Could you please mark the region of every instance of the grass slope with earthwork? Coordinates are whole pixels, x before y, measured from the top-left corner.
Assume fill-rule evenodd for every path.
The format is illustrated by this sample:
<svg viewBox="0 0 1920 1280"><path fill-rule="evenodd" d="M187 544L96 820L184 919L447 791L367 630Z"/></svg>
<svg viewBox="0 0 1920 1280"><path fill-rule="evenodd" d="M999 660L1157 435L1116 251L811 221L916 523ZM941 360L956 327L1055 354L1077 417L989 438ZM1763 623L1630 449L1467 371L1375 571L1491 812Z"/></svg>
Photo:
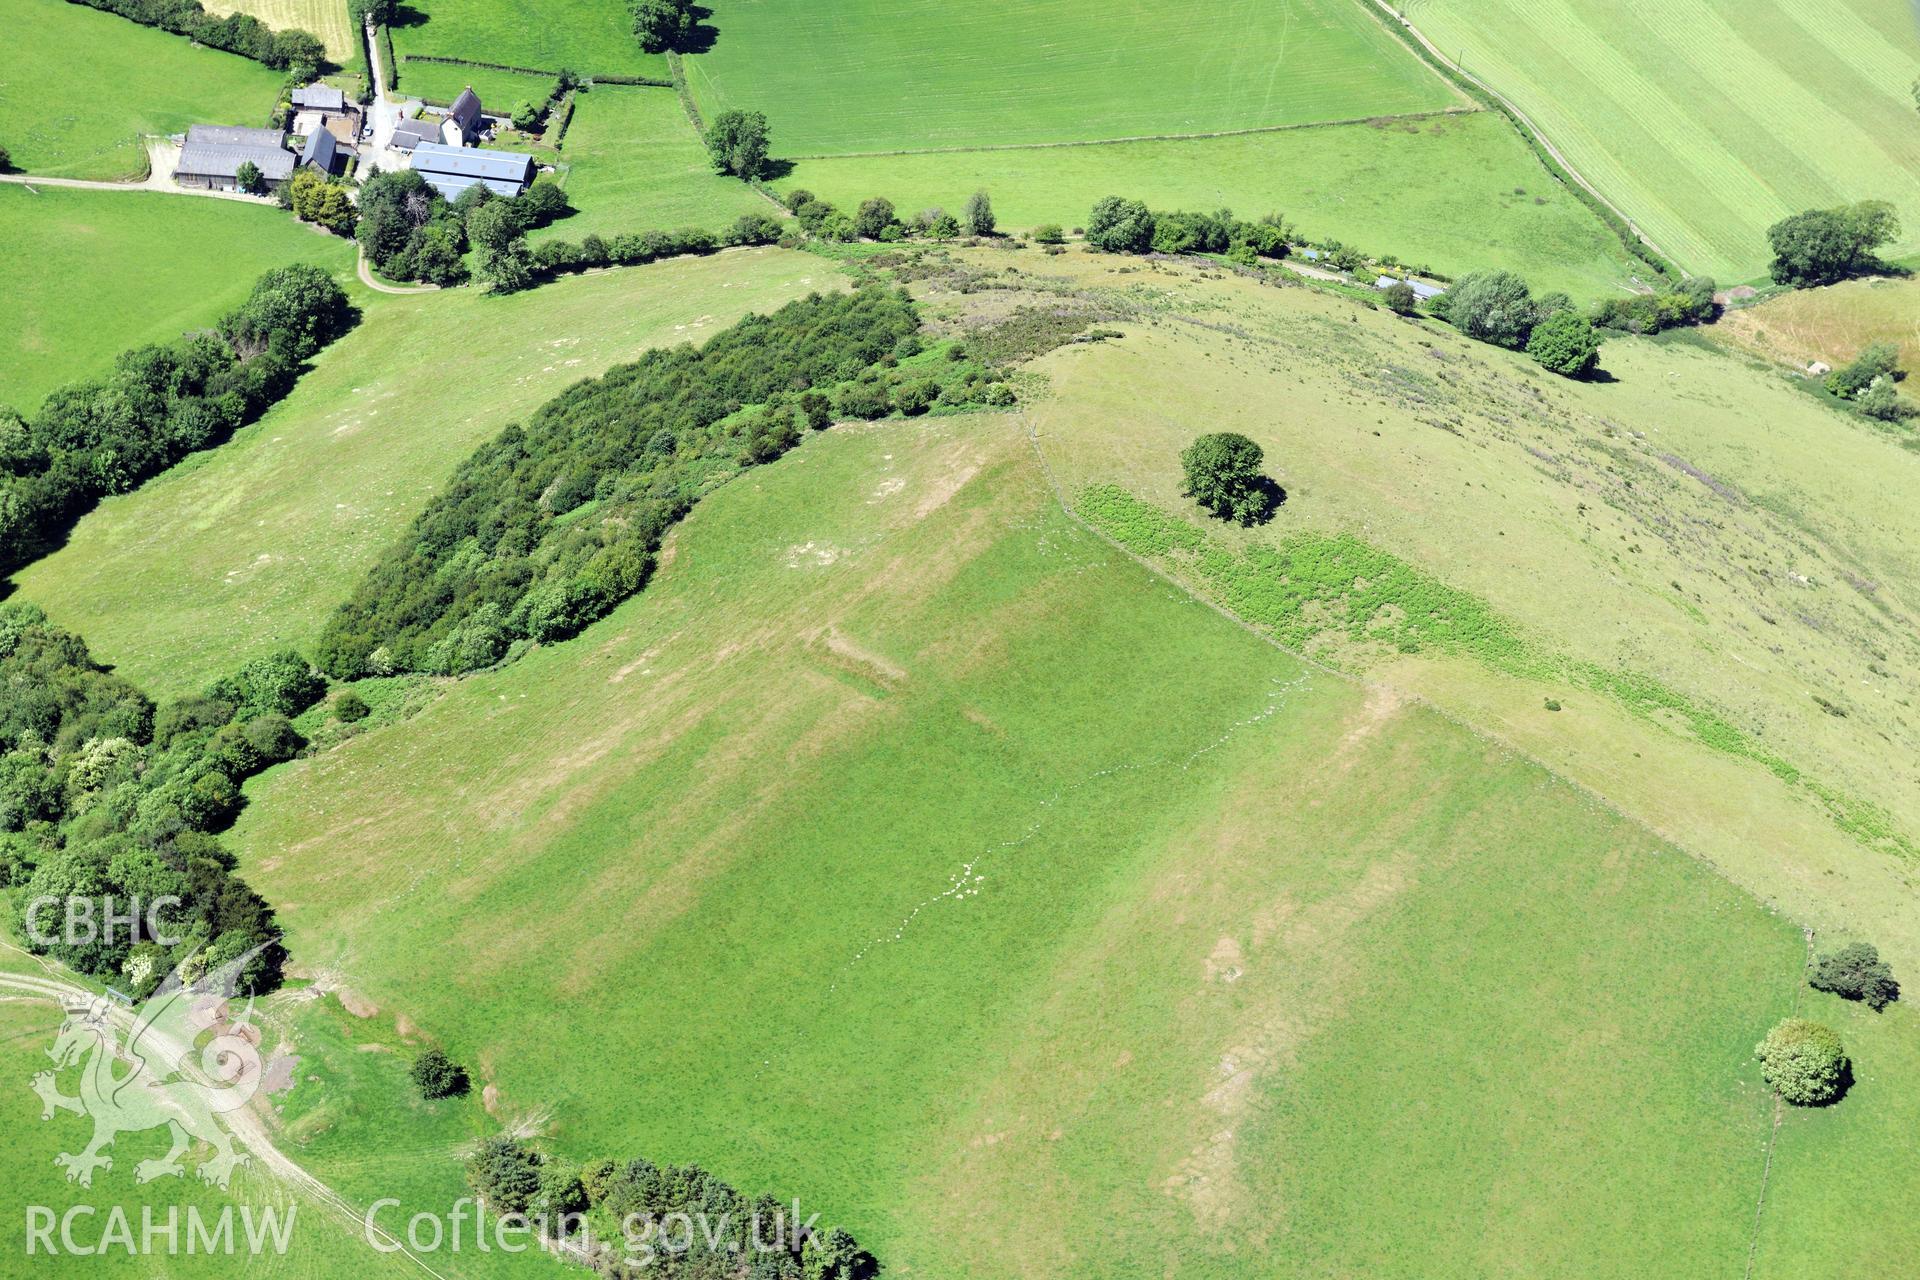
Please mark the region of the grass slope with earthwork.
<svg viewBox="0 0 1920 1280"><path fill-rule="evenodd" d="M1688 0L1651 8L1585 0L1431 0L1409 7L1408 18L1438 46L1523 109L1579 170L1687 269L1730 283L1763 275L1770 255L1764 231L1789 213L1869 198L1892 200L1903 214L1906 236L1889 251L1897 257L1920 251L1920 118L1909 90L1920 61L1920 23L1905 0Z"/></svg>
<svg viewBox="0 0 1920 1280"><path fill-rule="evenodd" d="M262 780L235 836L249 877L283 905L295 952L442 1041L490 1087L503 1122L538 1116L568 1156L623 1152L699 1162L742 1186L786 1186L904 1272L1005 1276L1157 1269L1176 1257L1185 1275L1321 1274L1333 1258L1381 1272L1478 1276L1526 1256L1534 1274L1629 1275L1662 1260L1702 1274L1746 1247L1771 1110L1749 1059L1753 1030L1791 1007L1802 937L1733 887L1545 773L1432 714L1307 668L1133 565L1061 514L1014 418L976 416L836 429L702 501L650 589L578 638L455 685L414 715Z"/></svg>
<svg viewBox="0 0 1920 1280"><path fill-rule="evenodd" d="M16 169L51 176L111 180L145 176L148 164L140 136L178 133L194 122L263 126L275 105L282 77L260 64L229 53L198 47L184 38L110 14L59 0L8 0L6 40L0 42L0 136Z"/></svg>
<svg viewBox="0 0 1920 1280"><path fill-rule="evenodd" d="M259 275L271 268L299 261L321 265L346 282L353 276L353 244L297 223L281 210L232 201L185 197L164 193L103 191L0 183L0 240L10 247L0 265L0 402L29 413L55 387L105 372L123 350L145 343L166 341L210 324L245 298Z"/></svg>

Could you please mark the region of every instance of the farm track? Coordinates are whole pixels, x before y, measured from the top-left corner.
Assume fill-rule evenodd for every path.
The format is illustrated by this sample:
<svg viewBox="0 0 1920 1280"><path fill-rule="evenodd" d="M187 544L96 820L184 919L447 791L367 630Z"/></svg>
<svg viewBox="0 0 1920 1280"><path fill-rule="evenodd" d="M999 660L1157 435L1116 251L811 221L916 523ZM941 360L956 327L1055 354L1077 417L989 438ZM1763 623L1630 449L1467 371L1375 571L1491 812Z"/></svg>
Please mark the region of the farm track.
<svg viewBox="0 0 1920 1280"><path fill-rule="evenodd" d="M346 1227L362 1226L361 1238L373 1249L372 1235L381 1237L387 1252L400 1252L437 1280L447 1280L397 1238L369 1222L351 1202L293 1160L277 1146L265 1120L249 1106L224 1113L222 1118L250 1155L258 1158L259 1166L292 1191L304 1194L338 1216ZM33 958L51 976L44 978L0 972L0 991L57 1004L68 999L95 1000L96 993L59 977L42 961L8 942L5 949ZM150 1026L144 1034L158 1039L162 1049L184 1075L212 1088L214 1084L197 1067L198 1060L189 1047L165 1036L158 1027ZM123 1031L133 1025L136 1011L113 1003L108 1014Z"/></svg>
<svg viewBox="0 0 1920 1280"><path fill-rule="evenodd" d="M1399 114L1366 116L1208 132L1136 135L1110 138L860 151L791 155L780 158L795 161L821 161L922 155L967 154L1113 146L1142 143L1191 141L1325 129L1367 124L1386 124L1403 121L1415 121L1481 113L1485 107L1468 106Z"/></svg>
<svg viewBox="0 0 1920 1280"><path fill-rule="evenodd" d="M1579 186L1623 221L1631 232L1649 248L1670 262L1678 264L1680 260L1651 238L1632 217L1582 174L1539 125L1510 99L1476 74L1468 71L1451 60L1409 20L1401 17L1386 0L1366 0L1367 8L1389 29L1397 27L1415 40L1432 57L1497 101L1536 138L1539 144Z"/></svg>

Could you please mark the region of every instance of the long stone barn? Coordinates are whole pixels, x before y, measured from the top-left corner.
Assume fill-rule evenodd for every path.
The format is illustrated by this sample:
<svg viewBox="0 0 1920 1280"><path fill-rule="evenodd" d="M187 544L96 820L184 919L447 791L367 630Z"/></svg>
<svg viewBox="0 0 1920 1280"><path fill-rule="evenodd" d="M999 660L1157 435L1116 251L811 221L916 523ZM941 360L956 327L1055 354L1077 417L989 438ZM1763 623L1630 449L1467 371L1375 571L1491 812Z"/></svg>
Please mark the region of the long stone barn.
<svg viewBox="0 0 1920 1280"><path fill-rule="evenodd" d="M285 132L273 129L207 125L190 125L173 178L178 185L223 190L238 189L237 173L242 163L252 162L267 185L276 185L289 179L297 158L284 146Z"/></svg>

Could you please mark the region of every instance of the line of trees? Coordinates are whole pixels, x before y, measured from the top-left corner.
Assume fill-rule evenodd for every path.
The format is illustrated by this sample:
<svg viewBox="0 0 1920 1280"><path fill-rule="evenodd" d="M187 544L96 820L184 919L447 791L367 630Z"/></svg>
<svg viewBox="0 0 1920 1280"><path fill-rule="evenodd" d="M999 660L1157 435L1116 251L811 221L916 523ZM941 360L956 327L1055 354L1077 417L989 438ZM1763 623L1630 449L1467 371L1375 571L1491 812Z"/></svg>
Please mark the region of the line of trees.
<svg viewBox="0 0 1920 1280"><path fill-rule="evenodd" d="M660 538L691 508L716 470L771 461L798 442L811 417L804 397L852 380L875 363L918 350L916 311L905 293L872 286L833 296L812 295L767 316L751 316L699 347L664 348L567 391L478 450L377 563L325 627L316 654L323 669L340 679L406 670L456 674L500 661L516 641L548 641L570 635L639 589L650 575Z"/></svg>
<svg viewBox="0 0 1920 1280"><path fill-rule="evenodd" d="M792 1206L767 1193L752 1198L696 1165L662 1166L641 1158L623 1164L603 1158L582 1166L545 1154L512 1136L487 1138L465 1165L469 1187L495 1216L521 1215L547 1239L567 1239L588 1251L595 1269L608 1276L658 1275L678 1280L871 1280L881 1272L877 1262L843 1227L823 1231L795 1218Z"/></svg>
<svg viewBox="0 0 1920 1280"><path fill-rule="evenodd" d="M490 243L501 228L511 227L516 238L569 212L565 192L555 183L542 179L514 198L500 198L479 183L463 191L450 203L415 170L374 173L360 187L355 235L374 267L389 279L423 281L443 285L460 284L469 277L465 257L470 241ZM482 243L481 270L485 274L488 260Z"/></svg>
<svg viewBox="0 0 1920 1280"><path fill-rule="evenodd" d="M196 0L71 0L133 21L188 37L197 43L255 60L305 82L327 65L325 46L314 34L295 28L276 31L250 14L236 12L216 19Z"/></svg>
<svg viewBox="0 0 1920 1280"><path fill-rule="evenodd" d="M1525 351L1545 368L1568 377L1585 377L1596 367L1601 342L1592 322L1575 312L1570 298L1562 292L1535 297L1526 281L1509 271L1470 272L1429 304L1432 312L1472 338L1506 348Z"/></svg>
<svg viewBox="0 0 1920 1280"><path fill-rule="evenodd" d="M529 247L524 231L492 219L477 219L470 223L470 234L479 254L479 276L496 293L514 292L569 273L609 266L639 265L671 257L712 254L722 248L773 244L782 238L781 223L768 213L750 212L739 216L731 227L719 234L697 228L629 233L606 237L591 233L578 243L553 238Z"/></svg>
<svg viewBox="0 0 1920 1280"><path fill-rule="evenodd" d="M246 987L263 992L277 983L282 961L272 907L233 873L237 862L213 834L225 828L242 805L241 784L247 777L294 755L304 744L290 719L319 699L325 684L306 660L289 651L258 658L204 693L158 707L132 684L95 662L80 638L50 623L41 610L22 601L0 607L0 794L0 882L11 895L14 918L29 949L145 996L182 961L202 972L271 943L241 974ZM77 912L97 925L114 917L135 916L110 928L67 930L63 924ZM27 915L36 900L48 898L58 904Z"/></svg>
<svg viewBox="0 0 1920 1280"><path fill-rule="evenodd" d="M102 496L129 490L194 451L216 444L289 392L307 359L350 327L358 317L338 283L320 267L300 263L264 273L246 302L219 322L214 331L193 334L170 344L144 346L122 353L109 376L54 390L31 420L0 407L0 569L12 569L30 561Z"/></svg>
<svg viewBox="0 0 1920 1280"><path fill-rule="evenodd" d="M1089 246L1105 252L1141 254L1152 252L1172 254L1206 253L1223 254L1240 261L1283 258L1288 253L1293 231L1279 214L1270 214L1256 221L1241 220L1224 208L1212 214L1176 211L1156 214L1141 201L1111 195L1095 202L1084 231Z"/></svg>

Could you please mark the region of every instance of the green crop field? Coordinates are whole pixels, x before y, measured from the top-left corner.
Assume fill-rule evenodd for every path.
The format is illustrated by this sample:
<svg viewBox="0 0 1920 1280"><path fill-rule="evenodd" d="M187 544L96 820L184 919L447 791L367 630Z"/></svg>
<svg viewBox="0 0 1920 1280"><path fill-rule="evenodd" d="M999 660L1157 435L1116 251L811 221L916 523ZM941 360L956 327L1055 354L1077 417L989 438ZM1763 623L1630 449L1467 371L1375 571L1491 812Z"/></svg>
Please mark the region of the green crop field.
<svg viewBox="0 0 1920 1280"><path fill-rule="evenodd" d="M565 137L564 158L569 167L564 186L577 213L553 225L545 234L577 241L588 233L607 234L694 226L718 231L746 211L774 212L766 199L740 180L717 174L677 95L666 89L601 86L577 97L575 116Z"/></svg>
<svg viewBox="0 0 1920 1280"><path fill-rule="evenodd" d="M1410 9L1413 22L1449 55L1462 50L1467 67L1521 106L1584 175L1639 222L1649 236L1689 270L1735 281L1762 275L1769 259L1764 230L1785 214L1866 198L1891 199L1905 215L1906 235L1893 252L1909 254L1920 248L1920 122L1909 87L1920 64L1920 24L1906 0L1689 0L1651 8L1585 0L1429 0Z"/></svg>
<svg viewBox="0 0 1920 1280"><path fill-rule="evenodd" d="M870 195L886 195L906 214L936 205L957 214L974 189L988 189L1003 228L1022 231L1047 221L1070 227L1083 223L1094 201L1107 194L1128 193L1159 209L1232 209L1246 217L1279 210L1312 238L1331 238L1455 275L1484 266L1519 271L1542 289L1561 288L1584 298L1616 292L1640 265L1627 257L1617 238L1547 172L1502 118L1491 112L1474 112L1423 119L1309 128L1207 139L801 161L782 187L804 187L848 210Z"/></svg>
<svg viewBox="0 0 1920 1280"><path fill-rule="evenodd" d="M1731 885L1534 767L1420 708L1311 671L1133 566L1059 513L1016 421L987 417L837 429L709 497L681 532L655 585L578 639L452 686L418 715L264 779L236 833L248 874L283 906L295 951L478 1066L503 1117L542 1114L566 1153L697 1160L744 1187L779 1189L852 1229L903 1274L1130 1274L1178 1257L1181 1275L1323 1275L1333 1268L1427 1276L1709 1274L1747 1248L1772 1112L1748 1059L1755 1034L1793 1005L1803 940ZM1848 1211L1814 1197L1769 1205L1797 1233ZM1899 1152L1869 1144L1872 1177L1902 1180Z"/></svg>
<svg viewBox="0 0 1920 1280"><path fill-rule="evenodd" d="M719 34L712 50L688 60L688 79L706 112L738 106L767 112L779 156L1193 134L1440 109L1462 100L1351 0L1228 0L1196 21L1191 7L1165 0L1120 7L1077 0L976 4L945 0L915 6L910 16L879 0L715 0L713 22Z"/></svg>
<svg viewBox="0 0 1920 1280"><path fill-rule="evenodd" d="M306 643L335 603L474 445L576 381L653 345L698 339L753 309L763 311L840 279L819 259L765 248L569 279L508 300L471 292L369 298L361 326L321 355L291 396L224 446L197 456L135 492L109 499L78 525L62 549L15 576L20 590L88 639L95 652L156 692L188 693L234 665L235 655Z"/></svg>
<svg viewBox="0 0 1920 1280"><path fill-rule="evenodd" d="M159 193L113 192L0 184L0 238L9 248L0 265L0 403L31 411L54 386L105 371L120 351L145 342L163 341L211 323L246 296L260 272L292 262L314 262L350 279L355 255L351 243L298 224L278 209Z"/></svg>
<svg viewBox="0 0 1920 1280"><path fill-rule="evenodd" d="M181 133L191 122L263 125L274 104L282 76L237 55L196 47L184 38L61 0L8 0L6 40L0 42L0 135L15 168L36 174L106 180L145 176L148 165L139 135Z"/></svg>
<svg viewBox="0 0 1920 1280"><path fill-rule="evenodd" d="M203 8L216 15L238 12L249 13L276 30L295 29L305 30L321 39L331 60L342 66L353 65L358 35L350 19L346 0L203 0Z"/></svg>
<svg viewBox="0 0 1920 1280"><path fill-rule="evenodd" d="M634 75L667 78L668 70L664 56L644 54L631 32L631 22L626 5L605 0L415 0L401 8L401 19L391 29L396 55L434 55L548 72L568 67L584 75Z"/></svg>

